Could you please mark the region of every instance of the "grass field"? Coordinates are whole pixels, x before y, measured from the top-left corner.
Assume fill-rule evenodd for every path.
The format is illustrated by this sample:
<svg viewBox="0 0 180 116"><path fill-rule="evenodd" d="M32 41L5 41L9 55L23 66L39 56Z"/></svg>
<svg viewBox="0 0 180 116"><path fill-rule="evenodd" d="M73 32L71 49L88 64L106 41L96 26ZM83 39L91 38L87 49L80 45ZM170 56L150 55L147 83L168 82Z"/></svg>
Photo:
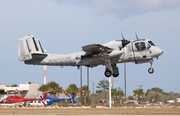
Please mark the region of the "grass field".
<svg viewBox="0 0 180 116"><path fill-rule="evenodd" d="M106 108L0 108L0 115L180 115L180 108L122 108L110 108L112 109Z"/></svg>

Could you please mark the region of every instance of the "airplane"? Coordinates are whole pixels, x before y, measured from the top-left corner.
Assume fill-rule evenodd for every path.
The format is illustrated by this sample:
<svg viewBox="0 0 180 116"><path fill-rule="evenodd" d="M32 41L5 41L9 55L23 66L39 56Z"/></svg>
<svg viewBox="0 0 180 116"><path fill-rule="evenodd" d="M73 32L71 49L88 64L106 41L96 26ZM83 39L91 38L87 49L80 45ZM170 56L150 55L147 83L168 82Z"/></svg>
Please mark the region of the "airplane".
<svg viewBox="0 0 180 116"><path fill-rule="evenodd" d="M0 103L0 107L1 106L13 107L14 105L14 107L18 106L22 106L25 102L35 100L41 100L42 101L46 99L47 95L47 93L45 93L43 97L39 98L41 97L33 98L25 98L21 96L6 96L5 98L1 99Z"/></svg>
<svg viewBox="0 0 180 116"><path fill-rule="evenodd" d="M111 77L109 76L118 77L119 75L119 70L116 63L120 63L133 62L136 64L145 63L150 63L150 67L148 71L151 75L154 71L154 70L152 66L154 57L158 59L159 56L163 54L163 51L158 47L149 39L139 39L136 33L136 39L138 40L126 40L122 34L121 32L121 34L123 39L121 40L113 40L103 45L99 44L92 44L86 45L82 47L82 52L73 53L69 54L47 54L42 47L39 40L34 38L34 36L32 35L25 36L24 38L19 39L18 52L18 60L22 61L26 64L35 65L39 65L60 66L75 66L79 69L80 66L85 66L93 68L99 65L105 65L105 71L104 73L106 77Z"/></svg>
<svg viewBox="0 0 180 116"><path fill-rule="evenodd" d="M72 104L75 104L75 101L76 93L72 93L71 97L58 98L54 98L49 96L47 96L45 100L41 101L43 100L34 100L29 103L28 102L28 106L46 106L51 105L55 102L67 101L71 101Z"/></svg>

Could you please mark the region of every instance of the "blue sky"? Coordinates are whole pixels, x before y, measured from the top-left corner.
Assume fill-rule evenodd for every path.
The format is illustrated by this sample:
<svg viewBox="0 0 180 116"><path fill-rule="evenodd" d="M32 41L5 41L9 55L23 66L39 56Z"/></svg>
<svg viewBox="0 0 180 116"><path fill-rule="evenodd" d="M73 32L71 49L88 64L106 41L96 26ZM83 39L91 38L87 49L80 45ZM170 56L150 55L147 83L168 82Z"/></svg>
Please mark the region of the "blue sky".
<svg viewBox="0 0 180 116"><path fill-rule="evenodd" d="M31 81L35 83L43 83L43 66L38 66L26 65L22 62L18 61L18 39L30 34L34 35L34 37L40 39L42 45L47 51L47 53L55 53L64 54L82 51L82 46L94 43L103 44L111 40L121 39L120 31L122 32L125 38L131 40L135 39L135 32L138 34L139 38L145 38L150 39L165 52L157 61L155 58L153 66L155 71L151 76L147 71L150 66L149 63L137 65L130 63L127 64L127 95L133 95L132 91L138 88L138 85L141 85L145 92L154 87L158 87L162 89L166 92L180 92L180 70L179 66L180 50L180 2L179 0L127 0L129 1L121 0L37 0L39 1L31 0L7 0L5 1L0 1L0 52L1 56L0 59L0 83L5 83L8 85L15 84L22 84ZM79 88L80 84L79 76L80 72L76 67L67 67L61 68L59 67L47 66L47 82L52 81L56 82L65 89L70 84L75 83ZM90 69L90 88L92 91L92 83L94 82L96 86L99 81L103 79L107 79L104 75L105 66L99 66ZM114 79L115 87L120 87L124 90L124 75L123 64L118 64L120 72L120 76ZM86 67L83 67L83 85L86 85Z"/></svg>

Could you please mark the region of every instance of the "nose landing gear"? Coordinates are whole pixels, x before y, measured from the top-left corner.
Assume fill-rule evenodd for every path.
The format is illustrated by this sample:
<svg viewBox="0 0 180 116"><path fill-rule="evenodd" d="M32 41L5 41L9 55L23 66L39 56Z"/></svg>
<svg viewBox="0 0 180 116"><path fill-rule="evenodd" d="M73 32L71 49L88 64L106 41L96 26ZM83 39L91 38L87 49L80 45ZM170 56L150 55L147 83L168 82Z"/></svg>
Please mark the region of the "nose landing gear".
<svg viewBox="0 0 180 116"><path fill-rule="evenodd" d="M148 69L148 71L150 74L154 73L154 69L152 67Z"/></svg>
<svg viewBox="0 0 180 116"><path fill-rule="evenodd" d="M150 62L151 67L148 69L148 71L150 74L154 73L154 70L152 66L153 60L151 61Z"/></svg>

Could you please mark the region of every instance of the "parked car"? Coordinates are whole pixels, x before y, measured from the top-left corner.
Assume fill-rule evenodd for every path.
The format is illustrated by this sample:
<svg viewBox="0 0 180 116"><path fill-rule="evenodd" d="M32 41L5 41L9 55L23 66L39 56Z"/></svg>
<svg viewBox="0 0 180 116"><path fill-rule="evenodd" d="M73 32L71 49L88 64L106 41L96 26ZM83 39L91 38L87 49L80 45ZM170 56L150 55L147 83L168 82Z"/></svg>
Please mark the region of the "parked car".
<svg viewBox="0 0 180 116"><path fill-rule="evenodd" d="M167 103L173 104L174 102L175 104L175 100L168 100Z"/></svg>
<svg viewBox="0 0 180 116"><path fill-rule="evenodd" d="M156 102L155 105L164 105L164 103L162 102Z"/></svg>
<svg viewBox="0 0 180 116"><path fill-rule="evenodd" d="M139 103L135 100L129 100L123 103L126 104L136 104L137 105Z"/></svg>
<svg viewBox="0 0 180 116"><path fill-rule="evenodd" d="M145 105L149 106L151 104L148 102L141 102L141 105Z"/></svg>

